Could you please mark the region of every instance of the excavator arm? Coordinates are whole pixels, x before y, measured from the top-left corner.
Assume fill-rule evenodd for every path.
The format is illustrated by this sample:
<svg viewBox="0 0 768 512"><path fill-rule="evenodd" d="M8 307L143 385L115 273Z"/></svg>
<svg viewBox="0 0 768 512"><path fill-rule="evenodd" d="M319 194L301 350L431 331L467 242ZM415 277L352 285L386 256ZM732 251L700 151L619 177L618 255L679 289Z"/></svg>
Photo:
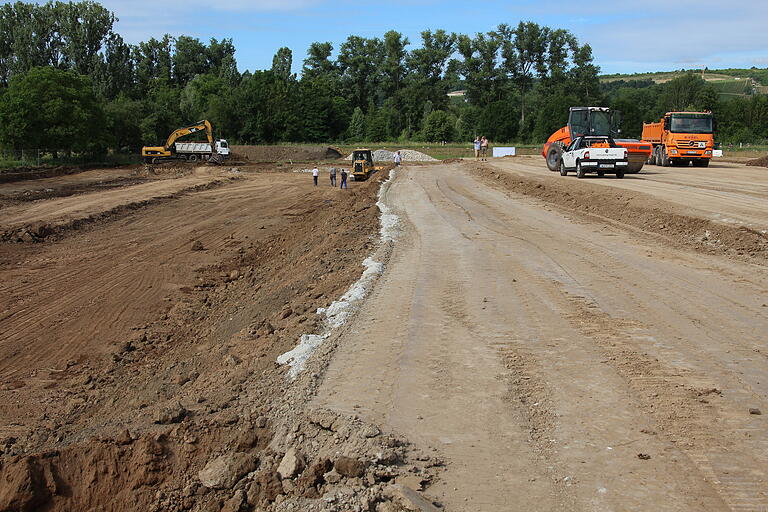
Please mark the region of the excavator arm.
<svg viewBox="0 0 768 512"><path fill-rule="evenodd" d="M170 150L173 145L178 139L187 135L201 131L205 131L209 145L210 143L212 150L215 154L216 150L212 127L210 121L204 120L189 126L177 129L172 133L170 134L164 147L166 150Z"/></svg>
<svg viewBox="0 0 768 512"><path fill-rule="evenodd" d="M211 149L210 157L206 155L208 162L219 164L223 163L224 157L218 153L211 123L207 120L203 120L188 126L177 129L170 134L164 146L150 147L146 146L142 148L142 156L146 162L153 163L174 158L175 154L174 145L178 139L190 134L204 131Z"/></svg>

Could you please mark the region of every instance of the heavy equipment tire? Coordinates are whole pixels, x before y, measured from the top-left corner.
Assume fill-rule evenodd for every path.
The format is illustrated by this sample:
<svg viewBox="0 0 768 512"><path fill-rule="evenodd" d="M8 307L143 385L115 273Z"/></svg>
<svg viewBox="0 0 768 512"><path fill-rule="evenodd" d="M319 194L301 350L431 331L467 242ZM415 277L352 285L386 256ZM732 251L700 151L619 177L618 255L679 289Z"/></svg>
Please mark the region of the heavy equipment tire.
<svg viewBox="0 0 768 512"><path fill-rule="evenodd" d="M695 167L706 167L708 164L708 160L702 159L695 159L697 160L692 160L692 165Z"/></svg>
<svg viewBox="0 0 768 512"><path fill-rule="evenodd" d="M623 179L624 177L624 172L620 171L617 171L615 175L617 179Z"/></svg>
<svg viewBox="0 0 768 512"><path fill-rule="evenodd" d="M549 170L555 172L559 170L559 165L562 160L563 146L561 142L555 142L550 145L548 150L546 160L547 166Z"/></svg>
<svg viewBox="0 0 768 512"><path fill-rule="evenodd" d="M670 167L672 164L664 148L660 149L661 155L661 166L666 167Z"/></svg>
<svg viewBox="0 0 768 512"><path fill-rule="evenodd" d="M650 165L657 165L657 159L656 161L657 156L656 154L655 147L648 159L647 164Z"/></svg>
<svg viewBox="0 0 768 512"><path fill-rule="evenodd" d="M188 157L188 161L193 162L197 162L198 159L198 155L194 154L190 154Z"/></svg>
<svg viewBox="0 0 768 512"><path fill-rule="evenodd" d="M576 162L576 175L578 179L581 179L585 177L585 173L582 167L580 162Z"/></svg>
<svg viewBox="0 0 768 512"><path fill-rule="evenodd" d="M561 158L559 168L559 172L561 176L567 176L568 172L564 165L564 164Z"/></svg>

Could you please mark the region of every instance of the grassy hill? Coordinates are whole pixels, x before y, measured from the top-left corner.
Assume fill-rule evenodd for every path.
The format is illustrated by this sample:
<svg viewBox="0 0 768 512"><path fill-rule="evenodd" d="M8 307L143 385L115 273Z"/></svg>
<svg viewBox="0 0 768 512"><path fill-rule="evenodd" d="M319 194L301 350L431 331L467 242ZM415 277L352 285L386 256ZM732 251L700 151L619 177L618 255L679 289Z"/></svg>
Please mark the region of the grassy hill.
<svg viewBox="0 0 768 512"><path fill-rule="evenodd" d="M713 86L723 98L743 96L754 94L768 94L768 68L764 69L753 68L747 69L730 68L717 70L706 70L702 73L701 69L682 70L667 72L655 72L628 74L616 74L604 75L600 77L601 82L607 83L619 81L651 81L657 84L664 83L687 73L696 73Z"/></svg>

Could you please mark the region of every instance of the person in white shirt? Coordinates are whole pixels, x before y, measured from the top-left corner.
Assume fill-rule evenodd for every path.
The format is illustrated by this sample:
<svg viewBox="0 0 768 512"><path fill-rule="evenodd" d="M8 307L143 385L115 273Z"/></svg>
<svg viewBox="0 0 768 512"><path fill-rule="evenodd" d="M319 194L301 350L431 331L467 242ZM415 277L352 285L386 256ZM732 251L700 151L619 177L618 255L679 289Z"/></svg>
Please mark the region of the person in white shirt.
<svg viewBox="0 0 768 512"><path fill-rule="evenodd" d="M318 184L319 169L316 167L315 167L312 172L313 176L314 186L317 186Z"/></svg>
<svg viewBox="0 0 768 512"><path fill-rule="evenodd" d="M394 163L396 167L399 166L400 166L402 159L401 153L399 150L395 153L394 158Z"/></svg>

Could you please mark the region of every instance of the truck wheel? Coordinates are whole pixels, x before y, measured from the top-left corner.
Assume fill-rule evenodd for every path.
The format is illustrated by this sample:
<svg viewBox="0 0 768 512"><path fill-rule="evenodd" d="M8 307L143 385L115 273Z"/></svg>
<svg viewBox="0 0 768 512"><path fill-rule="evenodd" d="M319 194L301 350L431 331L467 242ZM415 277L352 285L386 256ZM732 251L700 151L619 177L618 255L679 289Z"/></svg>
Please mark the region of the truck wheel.
<svg viewBox="0 0 768 512"><path fill-rule="evenodd" d="M652 151L648 159L647 163L650 165L657 165L656 155L655 148L654 151Z"/></svg>
<svg viewBox="0 0 768 512"><path fill-rule="evenodd" d="M549 149L547 153L546 162L549 170L554 172L559 170L559 166L562 159L562 155L563 149L562 143L558 142L555 142L551 144Z"/></svg>
<svg viewBox="0 0 768 512"><path fill-rule="evenodd" d="M188 161L192 162L196 162L198 159L198 155L194 154L190 154L188 158Z"/></svg>
<svg viewBox="0 0 768 512"><path fill-rule="evenodd" d="M567 176L568 171L567 170L565 167L563 162L561 158L561 160L559 166L559 172L561 176Z"/></svg>
<svg viewBox="0 0 768 512"><path fill-rule="evenodd" d="M585 173L582 167L580 162L576 162L576 175L578 179L581 179L585 177Z"/></svg>
<svg viewBox="0 0 768 512"><path fill-rule="evenodd" d="M661 165L664 167L668 167L672 164L671 163L670 159L667 154L665 148L660 149L661 155Z"/></svg>
<svg viewBox="0 0 768 512"><path fill-rule="evenodd" d="M701 159L697 160L694 160L692 164L696 167L700 167L705 168L703 167L708 167L710 160L708 159Z"/></svg>

